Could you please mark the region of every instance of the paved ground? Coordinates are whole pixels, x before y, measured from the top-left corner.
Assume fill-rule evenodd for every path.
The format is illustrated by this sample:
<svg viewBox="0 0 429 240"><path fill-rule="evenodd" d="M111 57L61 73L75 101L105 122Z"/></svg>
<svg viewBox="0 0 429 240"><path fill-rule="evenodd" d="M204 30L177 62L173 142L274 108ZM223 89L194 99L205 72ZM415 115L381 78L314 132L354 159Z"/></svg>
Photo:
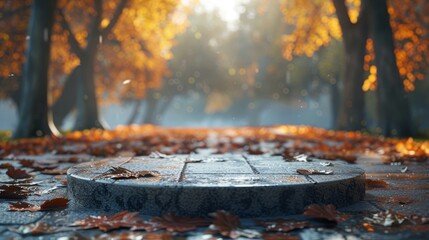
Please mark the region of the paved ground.
<svg viewBox="0 0 429 240"><path fill-rule="evenodd" d="M367 187L365 199L350 206L340 208L338 211L351 214L352 218L338 224L329 223L298 214L294 215L284 215L282 218L293 221L310 221L311 227L295 230L288 233L288 237L293 236L299 239L429 239L429 224L416 225L407 223L386 227L368 223L364 218L371 218L374 214L389 210L396 213L409 216L414 215L429 216L429 161L423 161L386 164L386 161L379 157L361 155L355 162L356 166L363 168L366 172L366 178L374 181L367 181ZM64 172L52 172L46 171L51 166L57 169L66 169L80 162L100 160L102 157L86 154L66 154L64 148L61 154L57 152L35 156L19 156L12 160L5 156L0 162L0 186L10 185L12 179L5 174L10 164L33 175L32 185L27 188L32 191L25 199L17 200L8 199L0 192L0 239L88 239L96 236L100 239L112 239L116 233L130 233L128 229L113 230L106 234L99 230L84 230L68 226L75 221L91 216L97 216L103 214L114 215L118 211L106 211L83 208L70 203L66 210L54 211L19 212L8 211L10 203L21 201L39 205L50 199L68 196ZM149 239L223 239L220 234L209 234L205 226L198 229L182 233L166 233L162 231L156 235L145 235ZM241 218L241 226L245 229L253 229L265 235L259 238L269 239L289 239L284 235L265 232L263 227L256 224L254 218ZM36 236L22 232L27 224L34 224L37 223L49 223L58 232ZM136 231L135 234L147 234L143 231ZM138 215L149 220L150 216ZM344 161L330 161L334 163L344 163ZM274 220L267 218L259 218L258 220ZM126 151L121 155L128 155ZM118 237L115 239L128 239ZM38 166L42 169L35 170ZM27 164L31 161L31 166Z"/></svg>

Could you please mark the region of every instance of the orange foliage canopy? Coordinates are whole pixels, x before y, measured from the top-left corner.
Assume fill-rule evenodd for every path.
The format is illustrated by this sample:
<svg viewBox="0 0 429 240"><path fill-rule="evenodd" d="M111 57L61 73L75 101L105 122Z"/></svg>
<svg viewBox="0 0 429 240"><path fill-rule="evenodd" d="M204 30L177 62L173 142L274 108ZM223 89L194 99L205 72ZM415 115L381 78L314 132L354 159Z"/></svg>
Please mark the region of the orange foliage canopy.
<svg viewBox="0 0 429 240"><path fill-rule="evenodd" d="M129 0L126 4L116 24L106 36L99 36L100 47L97 57L97 64L95 68L98 96L109 91L109 99L117 99L129 95L139 98L143 98L147 88L155 88L160 87L162 77L169 73L165 61L172 57L170 50L173 44L175 36L186 28L187 22L186 16L190 9L179 0ZM31 1L1 1L0 6L6 14L0 15L0 76L7 77L12 73L20 75L24 58L25 42L30 11ZM79 63L79 59L71 50L68 32L62 27L60 14L57 14L53 30L51 60L50 78L54 80L51 85L54 94L54 98L58 96L62 85L61 79L72 71ZM80 47L85 47L88 31L95 13L93 1L89 0L81 1L72 1L60 0L58 6L63 13ZM103 1L101 29L107 28L119 4L119 0Z"/></svg>
<svg viewBox="0 0 429 240"><path fill-rule="evenodd" d="M429 64L429 20L429 6L425 0L409 1L392 0L388 2L388 9L396 46L395 53L397 61L397 65L406 91L414 91L414 81L423 79ZM332 39L340 39L342 34L332 1L294 0L283 0L282 5L282 10L286 23L295 26L293 31L283 37L283 41L284 45L283 54L286 59L291 60L294 56L303 55L311 56L320 48L328 45ZM367 55L365 58L364 70L368 71L369 75L362 87L363 91L376 90L376 68L373 64L374 56L374 52L371 39L368 39L367 46ZM348 12L351 22L356 22L359 14L360 0L346 0L348 8Z"/></svg>

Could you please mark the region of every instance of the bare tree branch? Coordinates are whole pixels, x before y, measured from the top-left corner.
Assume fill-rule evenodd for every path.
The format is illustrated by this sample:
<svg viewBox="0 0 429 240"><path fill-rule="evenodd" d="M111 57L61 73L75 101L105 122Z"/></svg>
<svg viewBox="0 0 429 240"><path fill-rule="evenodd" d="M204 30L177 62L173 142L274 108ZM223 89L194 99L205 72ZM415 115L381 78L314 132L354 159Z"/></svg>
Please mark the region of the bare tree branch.
<svg viewBox="0 0 429 240"><path fill-rule="evenodd" d="M102 30L102 36L105 37L111 32L114 26L115 26L119 19L128 1L129 0L121 0L117 6L114 13L112 18L108 25Z"/></svg>

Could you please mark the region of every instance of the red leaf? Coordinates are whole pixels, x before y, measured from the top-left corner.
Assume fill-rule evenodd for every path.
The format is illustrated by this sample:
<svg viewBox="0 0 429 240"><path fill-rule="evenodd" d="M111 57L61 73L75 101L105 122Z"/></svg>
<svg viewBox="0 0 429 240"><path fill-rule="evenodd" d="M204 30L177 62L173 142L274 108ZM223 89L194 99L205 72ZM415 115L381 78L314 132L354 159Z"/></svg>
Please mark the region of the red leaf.
<svg viewBox="0 0 429 240"><path fill-rule="evenodd" d="M25 179L33 177L24 170L18 169L11 167L13 168L9 168L6 173L8 176L14 179Z"/></svg>
<svg viewBox="0 0 429 240"><path fill-rule="evenodd" d="M9 230L23 234L39 235L53 233L57 231L57 229L46 223L42 222L38 222L34 224L22 225L20 227L16 228L9 228Z"/></svg>
<svg viewBox="0 0 429 240"><path fill-rule="evenodd" d="M47 169L40 172L43 174L50 175L63 175L67 174L67 169Z"/></svg>
<svg viewBox="0 0 429 240"><path fill-rule="evenodd" d="M369 190L377 188L387 188L389 184L386 181L378 179L365 179L365 185L367 190Z"/></svg>
<svg viewBox="0 0 429 240"><path fill-rule="evenodd" d="M56 199L47 200L41 205L36 205L25 202L23 202L11 203L9 207L9 211L28 211L32 212L43 211L55 211L62 210L66 208L69 200L65 198L54 198Z"/></svg>
<svg viewBox="0 0 429 240"><path fill-rule="evenodd" d="M12 185L13 186L0 186L0 199L23 199L27 197L29 193L29 190L26 188L20 186L16 186Z"/></svg>
<svg viewBox="0 0 429 240"><path fill-rule="evenodd" d="M26 211L35 212L40 211L40 206L35 205L25 202L18 202L14 203L10 203L8 211Z"/></svg>
<svg viewBox="0 0 429 240"><path fill-rule="evenodd" d="M249 238L258 238L261 236L259 232L252 230L244 229L240 229L240 220L239 216L233 215L225 211L218 211L210 214L214 219L213 224L209 226L210 233L218 233L225 237L229 237L235 239L241 236Z"/></svg>
<svg viewBox="0 0 429 240"><path fill-rule="evenodd" d="M0 169L4 169L13 168L14 166L10 163L3 163L1 164L0 165Z"/></svg>
<svg viewBox="0 0 429 240"><path fill-rule="evenodd" d="M140 213L136 212L132 212L124 211L114 215L110 217L106 215L93 216L73 222L72 226L76 226L83 229L88 229L97 228L103 231L107 231L124 227L126 228L130 228L137 225L144 223L143 219L135 217L135 216Z"/></svg>
<svg viewBox="0 0 429 240"><path fill-rule="evenodd" d="M336 210L335 206L331 204L327 205L312 204L306 207L305 208L304 215L318 218L323 219L330 221L334 221L338 223L345 221L351 217L350 215L344 214L337 211Z"/></svg>
<svg viewBox="0 0 429 240"><path fill-rule="evenodd" d="M53 198L55 199L47 200L41 205L40 206L40 210L43 211L57 211L62 210L67 208L69 200L66 198Z"/></svg>

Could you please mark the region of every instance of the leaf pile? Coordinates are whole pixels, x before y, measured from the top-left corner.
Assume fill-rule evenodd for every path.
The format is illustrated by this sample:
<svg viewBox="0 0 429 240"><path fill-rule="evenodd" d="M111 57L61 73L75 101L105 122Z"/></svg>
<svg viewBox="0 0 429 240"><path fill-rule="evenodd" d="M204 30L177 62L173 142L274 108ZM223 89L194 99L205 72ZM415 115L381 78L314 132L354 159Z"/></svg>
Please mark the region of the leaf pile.
<svg viewBox="0 0 429 240"><path fill-rule="evenodd" d="M389 162L425 161L429 159L429 141L415 141L411 138L407 139L392 139L370 136L357 132L344 132L338 131L334 132L318 128L303 126L291 126L287 125L261 128L251 127L212 129L171 129L146 125L134 126L122 126L112 130L91 130L68 133L62 138L56 138L26 139L13 142L6 142L0 143L0 157L7 157L21 155L36 155L54 151L59 154L75 154L88 153L95 156L116 156L122 152L129 152L138 155L151 155L160 158L168 158L175 154L187 154L196 152L200 149L213 149L215 153L232 152L254 154L283 155L287 158L302 161L312 158L331 160L341 159L350 162L355 162L358 156L372 155L379 156ZM35 165L34 167L43 167Z"/></svg>

